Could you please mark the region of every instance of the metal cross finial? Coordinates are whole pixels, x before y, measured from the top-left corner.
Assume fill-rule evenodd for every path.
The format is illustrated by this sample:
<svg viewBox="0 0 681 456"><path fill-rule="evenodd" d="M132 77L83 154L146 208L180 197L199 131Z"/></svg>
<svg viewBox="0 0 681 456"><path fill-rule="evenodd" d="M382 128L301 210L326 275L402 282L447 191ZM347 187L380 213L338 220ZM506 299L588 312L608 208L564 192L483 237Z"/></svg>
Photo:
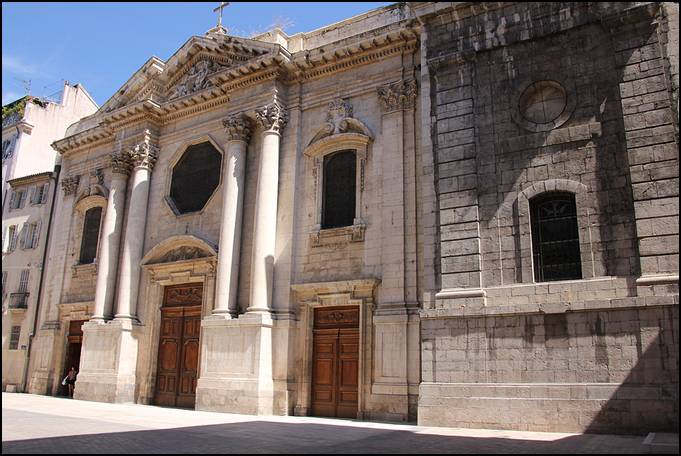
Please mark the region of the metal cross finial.
<svg viewBox="0 0 681 456"><path fill-rule="evenodd" d="M223 26L221 25L222 21L222 13L223 9L229 5L229 2L221 2L219 6L213 10L215 12L219 12L217 28L219 29L219 28Z"/></svg>

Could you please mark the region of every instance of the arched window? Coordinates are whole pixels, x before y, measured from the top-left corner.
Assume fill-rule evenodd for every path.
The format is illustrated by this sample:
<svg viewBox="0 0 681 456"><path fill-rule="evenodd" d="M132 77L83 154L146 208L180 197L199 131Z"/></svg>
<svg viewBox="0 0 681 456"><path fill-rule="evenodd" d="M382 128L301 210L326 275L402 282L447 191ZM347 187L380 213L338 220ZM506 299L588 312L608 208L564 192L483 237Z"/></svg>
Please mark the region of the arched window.
<svg viewBox="0 0 681 456"><path fill-rule="evenodd" d="M97 253L98 238L101 219L102 209L101 207L94 207L87 210L85 214L84 220L79 262L82 264L88 264L93 263Z"/></svg>
<svg viewBox="0 0 681 456"><path fill-rule="evenodd" d="M532 229L532 246L534 265L534 277L537 282L560 280L582 279L581 261L575 195L567 192L549 192L536 196L530 200L531 223Z"/></svg>
<svg viewBox="0 0 681 456"><path fill-rule="evenodd" d="M330 228L352 226L355 218L356 190L356 154L354 150L345 150L325 156L324 161L323 194L322 223L322 229Z"/></svg>

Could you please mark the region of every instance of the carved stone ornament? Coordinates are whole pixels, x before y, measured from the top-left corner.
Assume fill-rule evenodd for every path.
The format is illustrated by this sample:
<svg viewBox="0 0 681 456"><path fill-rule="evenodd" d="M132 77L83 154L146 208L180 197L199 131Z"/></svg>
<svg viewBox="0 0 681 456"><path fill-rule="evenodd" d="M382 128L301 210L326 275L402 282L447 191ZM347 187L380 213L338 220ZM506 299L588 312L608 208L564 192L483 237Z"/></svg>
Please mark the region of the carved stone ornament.
<svg viewBox="0 0 681 456"><path fill-rule="evenodd" d="M366 126L358 120L353 118L353 107L347 100L339 98L329 103L326 119L326 123L319 129L308 145L310 145L326 137L346 133L357 133L371 138L370 132Z"/></svg>
<svg viewBox="0 0 681 456"><path fill-rule="evenodd" d="M417 94L417 85L415 79L409 79L386 85L377 89L380 102L384 113L405 109L409 109L414 107Z"/></svg>
<svg viewBox="0 0 681 456"><path fill-rule="evenodd" d="M161 257L150 262L149 264L158 264L165 263L209 257L211 256L209 253L197 247L192 247L184 246L172 250Z"/></svg>
<svg viewBox="0 0 681 456"><path fill-rule="evenodd" d="M230 140L249 142L251 135L251 122L249 118L242 113L240 113L229 117L223 120L223 125L227 133L228 140Z"/></svg>
<svg viewBox="0 0 681 456"><path fill-rule="evenodd" d="M87 185L81 194L79 195L78 200L91 196L101 196L106 198L108 194L108 190L103 186L104 181L104 177L101 169L98 168L93 170L89 173Z"/></svg>
<svg viewBox="0 0 681 456"><path fill-rule="evenodd" d="M151 134L149 130L145 130L144 134L144 138L142 142L134 146L129 152L131 161L134 167L142 167L147 168L152 171L158 156L158 151L156 146L151 143Z"/></svg>
<svg viewBox="0 0 681 456"><path fill-rule="evenodd" d="M195 92L205 89L213 85L208 79L209 75L222 69L225 66L213 60L201 60L193 65L187 72L176 84L169 98L172 99L188 95Z"/></svg>
<svg viewBox="0 0 681 456"><path fill-rule="evenodd" d="M110 154L110 163L112 168L112 172L118 174L129 175L132 166L129 152L122 151L120 152L115 152Z"/></svg>
<svg viewBox="0 0 681 456"><path fill-rule="evenodd" d="M283 130L288 120L288 115L286 110L277 103L275 102L255 110L255 114L257 121L260 122L264 129L279 133Z"/></svg>
<svg viewBox="0 0 681 456"><path fill-rule="evenodd" d="M64 196L72 195L76 193L80 179L80 175L65 177L61 183L62 189L64 193Z"/></svg>

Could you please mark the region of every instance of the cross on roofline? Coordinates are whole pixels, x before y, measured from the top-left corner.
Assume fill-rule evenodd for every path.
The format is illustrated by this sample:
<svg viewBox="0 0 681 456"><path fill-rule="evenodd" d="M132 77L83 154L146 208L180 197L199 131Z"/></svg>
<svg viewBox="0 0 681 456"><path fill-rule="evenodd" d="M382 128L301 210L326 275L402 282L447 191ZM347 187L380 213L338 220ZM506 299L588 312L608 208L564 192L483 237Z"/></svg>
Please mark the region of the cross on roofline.
<svg viewBox="0 0 681 456"><path fill-rule="evenodd" d="M218 17L218 21L217 28L221 28L222 26L222 19L223 9L229 5L229 2L221 2L219 6L212 11L217 12L219 13Z"/></svg>

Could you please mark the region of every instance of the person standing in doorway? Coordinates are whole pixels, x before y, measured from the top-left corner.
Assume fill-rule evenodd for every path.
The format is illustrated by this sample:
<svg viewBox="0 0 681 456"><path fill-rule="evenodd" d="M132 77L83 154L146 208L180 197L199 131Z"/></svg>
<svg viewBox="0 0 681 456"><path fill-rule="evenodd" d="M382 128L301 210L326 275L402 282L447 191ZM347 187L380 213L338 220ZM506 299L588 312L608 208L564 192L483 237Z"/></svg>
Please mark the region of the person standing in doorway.
<svg viewBox="0 0 681 456"><path fill-rule="evenodd" d="M72 366L69 371L67 375L65 380L68 387L69 393L69 398L73 398L75 383L77 375L76 367Z"/></svg>

